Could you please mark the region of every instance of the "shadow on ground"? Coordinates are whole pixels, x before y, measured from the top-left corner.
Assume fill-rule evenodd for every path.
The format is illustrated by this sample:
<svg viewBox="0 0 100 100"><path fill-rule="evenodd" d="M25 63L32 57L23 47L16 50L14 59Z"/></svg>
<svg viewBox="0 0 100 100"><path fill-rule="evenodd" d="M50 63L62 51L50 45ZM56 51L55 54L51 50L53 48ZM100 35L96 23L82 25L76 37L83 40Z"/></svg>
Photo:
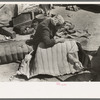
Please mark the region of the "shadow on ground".
<svg viewBox="0 0 100 100"><path fill-rule="evenodd" d="M93 58L91 60L91 65L93 78L94 81L100 81L100 46L99 48L95 54L94 56L93 54Z"/></svg>
<svg viewBox="0 0 100 100"><path fill-rule="evenodd" d="M96 13L100 13L100 5L78 5L81 9L85 10Z"/></svg>

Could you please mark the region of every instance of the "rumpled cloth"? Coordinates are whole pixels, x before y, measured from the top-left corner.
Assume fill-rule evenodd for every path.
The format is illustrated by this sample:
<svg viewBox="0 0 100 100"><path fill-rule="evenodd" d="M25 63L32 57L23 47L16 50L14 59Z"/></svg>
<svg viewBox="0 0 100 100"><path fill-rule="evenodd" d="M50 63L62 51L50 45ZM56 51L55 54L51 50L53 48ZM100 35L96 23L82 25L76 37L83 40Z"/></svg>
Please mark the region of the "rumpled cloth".
<svg viewBox="0 0 100 100"><path fill-rule="evenodd" d="M8 26L9 25L9 21L11 21L13 17L15 17L17 14L17 8L16 4L0 4L0 27L3 26Z"/></svg>
<svg viewBox="0 0 100 100"><path fill-rule="evenodd" d="M22 13L27 12L33 11L42 10L40 9L38 4L19 4L17 5L18 7L18 15Z"/></svg>

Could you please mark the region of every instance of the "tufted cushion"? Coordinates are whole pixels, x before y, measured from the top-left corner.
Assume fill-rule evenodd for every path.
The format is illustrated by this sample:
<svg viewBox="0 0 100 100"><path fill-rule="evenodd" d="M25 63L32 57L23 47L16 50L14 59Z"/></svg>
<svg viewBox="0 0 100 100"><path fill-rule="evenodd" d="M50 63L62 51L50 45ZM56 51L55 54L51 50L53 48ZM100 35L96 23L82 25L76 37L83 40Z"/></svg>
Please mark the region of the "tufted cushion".
<svg viewBox="0 0 100 100"><path fill-rule="evenodd" d="M32 49L32 47L27 45L24 40L22 41L23 40L19 41L10 41L0 42L0 64L2 64L14 62L22 60L24 58L25 54L29 53Z"/></svg>

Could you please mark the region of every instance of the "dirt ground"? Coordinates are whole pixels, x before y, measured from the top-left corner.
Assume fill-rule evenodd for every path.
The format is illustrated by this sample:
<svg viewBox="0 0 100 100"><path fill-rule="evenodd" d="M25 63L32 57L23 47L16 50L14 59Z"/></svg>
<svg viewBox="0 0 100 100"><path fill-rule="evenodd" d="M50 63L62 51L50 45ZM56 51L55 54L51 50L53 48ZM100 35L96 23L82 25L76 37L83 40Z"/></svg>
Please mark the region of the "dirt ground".
<svg viewBox="0 0 100 100"><path fill-rule="evenodd" d="M65 20L69 21L75 25L75 29L78 30L87 30L90 35L91 33L91 35L85 44L84 46L83 44L83 49L89 51L97 51L100 45L100 11L98 12L90 11L86 9L85 10L83 9L79 9L81 10L74 12L76 11L70 11L65 9L65 7L59 6L55 6L55 10L54 8L51 12L53 14L57 13L62 15L63 16ZM19 64L15 63L12 63L8 64L0 65L0 81L2 82L11 81L9 80L12 75L16 73ZM98 55L97 55L93 57L90 55L91 60L92 64L92 67L96 68L96 70L98 70L100 63L99 58L100 60L100 56L98 52ZM27 81L31 81L34 82L47 81L59 81L58 79L54 78L50 78L40 79L36 77L37 78L34 78ZM24 77L24 79L22 78L16 78L10 82L19 81L26 81ZM100 80L99 77L98 75L98 80ZM19 37L18 35L18 39L20 39ZM98 72L99 74L99 71Z"/></svg>

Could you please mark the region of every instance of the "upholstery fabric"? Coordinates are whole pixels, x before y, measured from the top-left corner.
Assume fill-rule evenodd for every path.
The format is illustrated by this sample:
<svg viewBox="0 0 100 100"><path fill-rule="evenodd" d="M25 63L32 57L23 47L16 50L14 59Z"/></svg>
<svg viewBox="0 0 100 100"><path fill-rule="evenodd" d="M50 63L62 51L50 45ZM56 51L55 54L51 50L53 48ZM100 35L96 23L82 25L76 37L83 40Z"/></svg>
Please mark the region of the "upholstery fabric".
<svg viewBox="0 0 100 100"><path fill-rule="evenodd" d="M70 61L69 60L67 56L68 53L72 53L78 60L78 53L77 55L78 48L75 41L67 41L63 43L59 43L53 46L54 47L45 48L45 45L42 43L40 43L37 49L35 56L35 58L30 60L26 66L23 65L25 64L21 64L19 71L18 69L18 74L23 74L27 76L27 78L28 78L41 74L47 75L58 76L66 74L69 74L74 73L80 71L78 70L77 70L72 62Z"/></svg>

